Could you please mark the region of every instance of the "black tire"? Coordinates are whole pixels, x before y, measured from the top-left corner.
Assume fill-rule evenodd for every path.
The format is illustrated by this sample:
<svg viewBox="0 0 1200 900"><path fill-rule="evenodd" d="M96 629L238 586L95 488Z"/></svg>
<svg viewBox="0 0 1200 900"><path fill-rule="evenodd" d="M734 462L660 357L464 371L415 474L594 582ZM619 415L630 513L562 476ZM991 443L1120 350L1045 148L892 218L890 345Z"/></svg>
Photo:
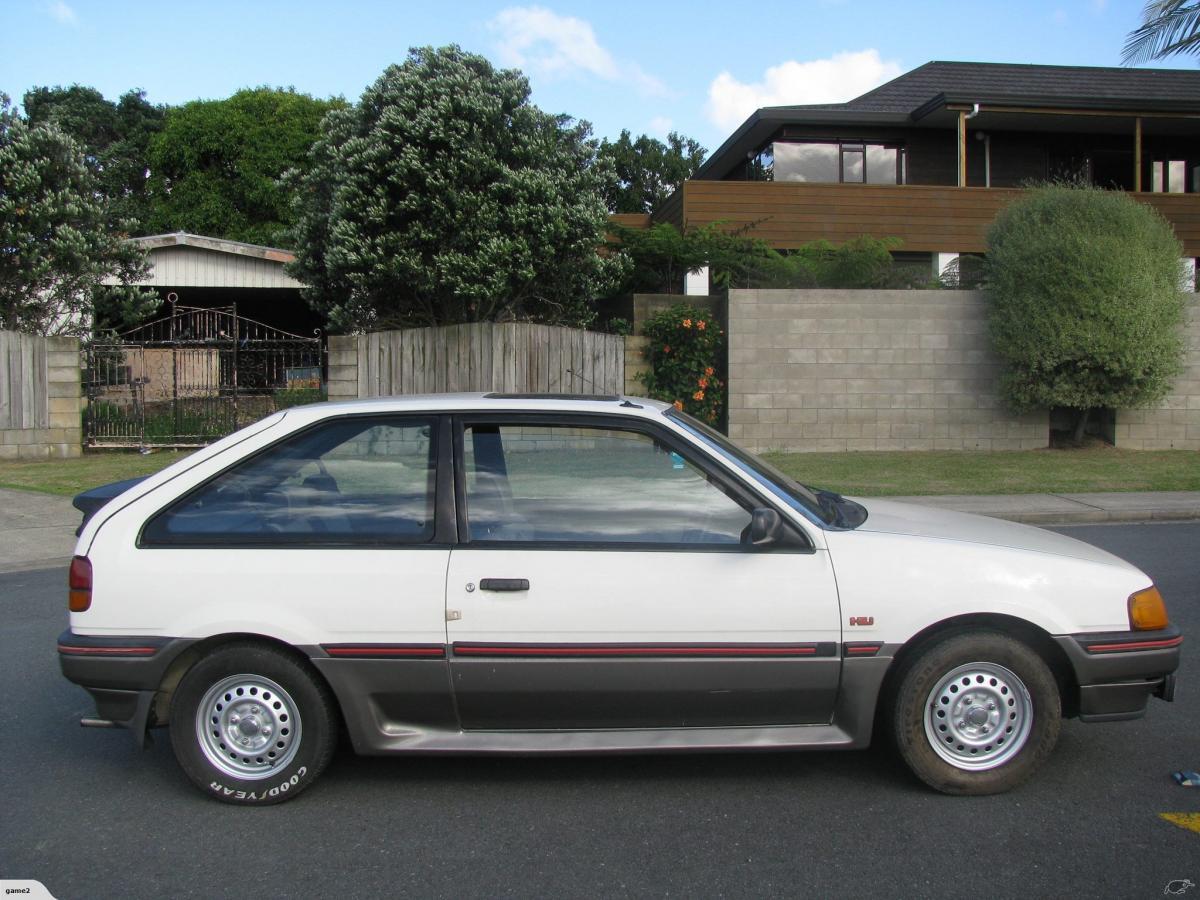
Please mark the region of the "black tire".
<svg viewBox="0 0 1200 900"><path fill-rule="evenodd" d="M1061 700L1056 680L1043 659L1025 643L997 632L958 632L921 647L898 674L898 684L889 713L892 737L903 760L922 781L942 793L957 795L984 795L1005 792L1026 781L1049 756L1057 742L1061 723Z"/></svg>
<svg viewBox="0 0 1200 900"><path fill-rule="evenodd" d="M190 668L180 682L171 701L169 720L172 747L180 767L202 791L222 801L240 805L269 805L293 798L315 780L329 762L337 745L338 727L336 704L326 685L307 666L282 649L255 643L238 643L218 647Z"/></svg>

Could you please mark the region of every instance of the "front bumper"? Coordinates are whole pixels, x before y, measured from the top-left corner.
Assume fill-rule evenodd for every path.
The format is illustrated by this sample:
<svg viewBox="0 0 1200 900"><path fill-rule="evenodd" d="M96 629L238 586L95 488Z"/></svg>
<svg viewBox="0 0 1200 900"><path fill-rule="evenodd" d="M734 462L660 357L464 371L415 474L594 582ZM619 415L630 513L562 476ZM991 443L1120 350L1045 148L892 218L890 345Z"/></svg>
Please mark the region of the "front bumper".
<svg viewBox="0 0 1200 900"><path fill-rule="evenodd" d="M120 727L129 729L140 746L146 746L148 726L155 724L154 709L158 691L170 666L194 640L159 637L104 637L76 634L68 629L59 636L57 647L62 674L68 679L88 691L96 704L97 716L81 719L81 724L98 727Z"/></svg>
<svg viewBox="0 0 1200 900"><path fill-rule="evenodd" d="M1070 661L1079 688L1078 715L1082 721L1095 722L1135 719L1144 715L1149 698L1153 696L1168 701L1173 700L1176 681L1175 672L1179 665L1182 636L1178 628L1170 627L1159 631L1135 632L1088 633L1060 636L1055 639Z"/></svg>

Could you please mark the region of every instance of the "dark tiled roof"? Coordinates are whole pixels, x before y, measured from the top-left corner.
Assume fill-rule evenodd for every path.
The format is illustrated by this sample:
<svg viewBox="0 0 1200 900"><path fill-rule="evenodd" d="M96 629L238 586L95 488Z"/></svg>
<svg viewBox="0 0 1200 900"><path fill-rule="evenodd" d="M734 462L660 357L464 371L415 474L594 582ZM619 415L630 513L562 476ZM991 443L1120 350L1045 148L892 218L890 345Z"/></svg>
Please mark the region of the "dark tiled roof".
<svg viewBox="0 0 1200 900"><path fill-rule="evenodd" d="M941 94L963 97L1025 97L1047 99L1104 101L1115 106L1124 106L1137 101L1163 101L1194 104L1200 109L1200 70L1058 66L934 61L925 64L845 104L789 107L799 112L806 109L841 109L849 111L911 113Z"/></svg>

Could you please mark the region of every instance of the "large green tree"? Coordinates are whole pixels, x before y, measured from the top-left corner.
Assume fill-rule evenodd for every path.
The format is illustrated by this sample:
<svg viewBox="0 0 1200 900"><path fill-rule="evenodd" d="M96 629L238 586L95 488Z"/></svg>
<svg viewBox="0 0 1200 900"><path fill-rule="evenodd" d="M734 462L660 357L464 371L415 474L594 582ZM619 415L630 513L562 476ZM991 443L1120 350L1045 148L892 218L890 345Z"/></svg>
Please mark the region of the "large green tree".
<svg viewBox="0 0 1200 900"><path fill-rule="evenodd" d="M322 138L314 145L307 172L290 176L297 213L291 240L298 258L289 271L309 286L306 297L340 329L395 326L417 326L511 319L583 326L594 317L591 301L607 291L624 261L598 254L608 222L602 195L613 175L609 167L598 163L588 124L543 112L530 102L528 81L516 70L496 70L485 58L451 47L411 49L405 64L390 66L353 107L332 111L324 121Z"/></svg>
<svg viewBox="0 0 1200 900"><path fill-rule="evenodd" d="M703 162L706 151L697 141L674 132L669 133L666 143L644 134L633 140L628 130L623 130L616 142L602 141L599 152L600 158L611 161L618 178L604 194L610 213L652 213L685 181L693 175Z"/></svg>
<svg viewBox="0 0 1200 900"><path fill-rule="evenodd" d="M150 139L162 126L166 108L148 103L143 92L136 90L127 91L114 103L93 88L76 84L69 87L35 87L25 93L22 103L30 125L52 125L75 140L83 148L85 159L95 172L99 189L106 199L110 215L117 221L132 221L143 234L151 217L148 190Z"/></svg>
<svg viewBox="0 0 1200 900"><path fill-rule="evenodd" d="M1005 366L1000 388L1017 411L1053 407L1069 408L1077 411L1075 437L1082 438L1089 410L1100 408L1136 408L1154 404L1165 396L1182 362L1184 300L1180 284L1181 247L1170 226L1156 211L1122 193L1081 186L1050 185L1036 189L1002 209L987 233L987 292L992 341Z"/></svg>
<svg viewBox="0 0 1200 900"><path fill-rule="evenodd" d="M1143 24L1128 35L1121 60L1126 64L1151 61L1178 54L1200 55L1200 3L1195 0L1148 0L1143 11Z"/></svg>
<svg viewBox="0 0 1200 900"><path fill-rule="evenodd" d="M290 197L278 180L285 171L304 166L309 149L320 133L320 122L328 111L345 106L343 100L322 100L290 90L261 87L239 91L227 99L194 101L168 110L164 126L151 142L149 162L153 210L149 223L154 232L185 231L272 246L282 242L290 220Z"/></svg>
<svg viewBox="0 0 1200 900"><path fill-rule="evenodd" d="M83 149L69 137L51 125L31 126L11 109L8 96L0 94L0 328L38 334L85 334L96 324L118 325L146 314L157 301L156 295L133 285L146 274L147 264L144 253L124 239L125 235L115 229L93 169L85 162Z"/></svg>

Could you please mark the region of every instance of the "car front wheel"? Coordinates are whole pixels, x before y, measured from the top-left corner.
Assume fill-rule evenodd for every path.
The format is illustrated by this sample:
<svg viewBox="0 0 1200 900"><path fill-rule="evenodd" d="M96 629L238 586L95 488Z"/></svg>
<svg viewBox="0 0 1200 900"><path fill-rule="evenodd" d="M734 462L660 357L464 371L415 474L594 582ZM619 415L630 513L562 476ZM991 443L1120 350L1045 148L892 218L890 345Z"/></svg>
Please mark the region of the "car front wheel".
<svg viewBox="0 0 1200 900"><path fill-rule="evenodd" d="M902 671L892 710L892 732L901 756L918 777L936 790L949 794L979 795L1003 792L1023 783L1053 751L1061 725L1061 702L1056 680L1043 659L1029 646L1006 635L989 632L970 632L952 635L921 649Z"/></svg>
<svg viewBox="0 0 1200 900"><path fill-rule="evenodd" d="M212 797L235 804L273 804L289 799L311 784L328 763L336 746L337 724L334 702L326 686L308 668L280 649L264 645L238 644L219 648L200 660L185 674L175 692L170 709L170 736L177 761L192 781Z"/></svg>

